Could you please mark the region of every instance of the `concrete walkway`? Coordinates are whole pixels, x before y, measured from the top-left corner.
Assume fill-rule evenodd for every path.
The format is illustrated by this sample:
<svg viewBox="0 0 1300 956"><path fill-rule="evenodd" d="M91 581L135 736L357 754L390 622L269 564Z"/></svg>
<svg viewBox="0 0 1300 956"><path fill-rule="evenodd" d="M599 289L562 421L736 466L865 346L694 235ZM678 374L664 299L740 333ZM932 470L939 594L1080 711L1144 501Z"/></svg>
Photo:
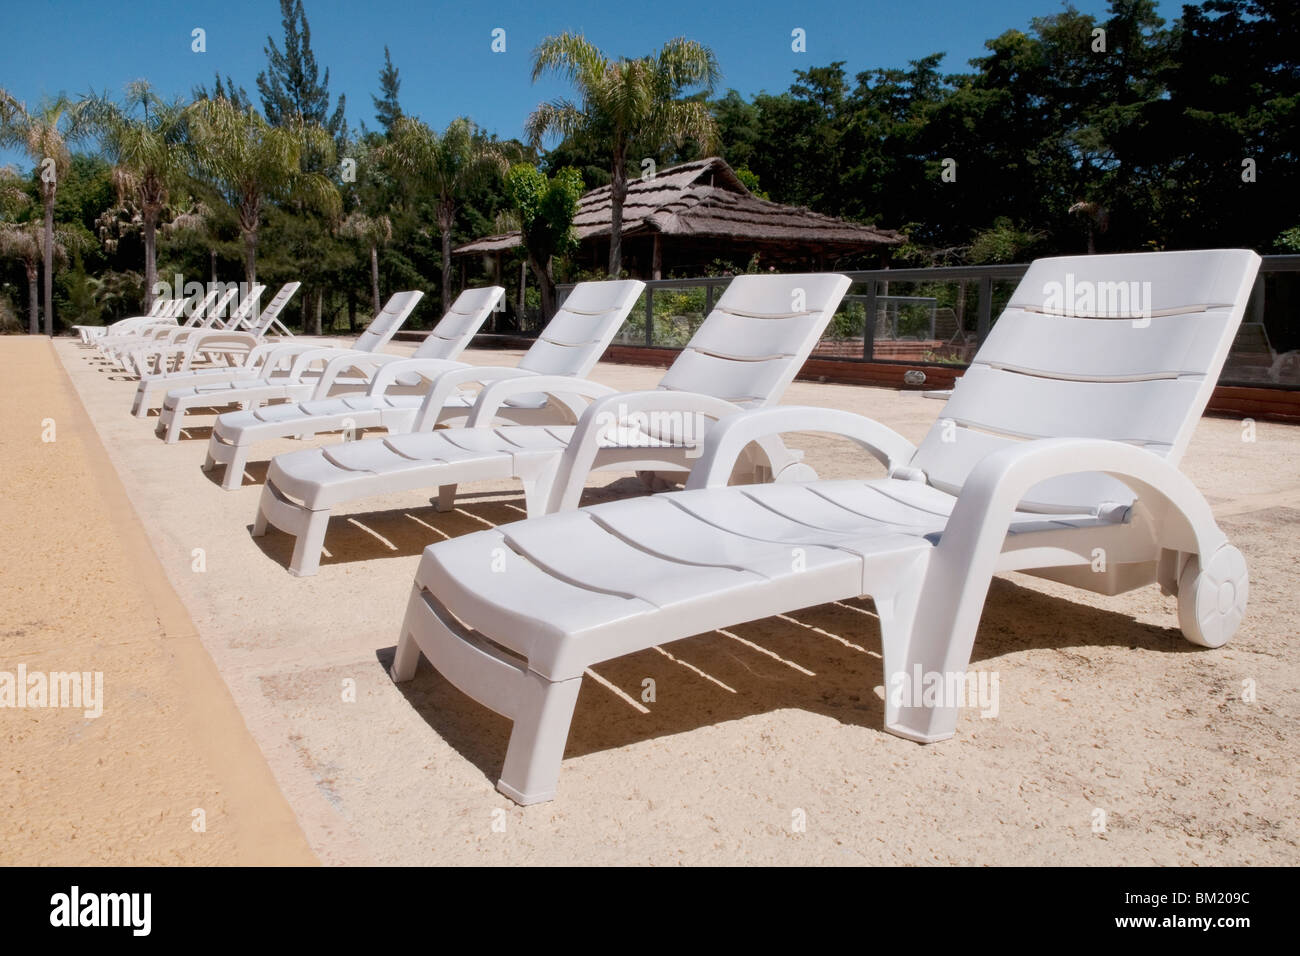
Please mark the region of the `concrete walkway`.
<svg viewBox="0 0 1300 956"><path fill-rule="evenodd" d="M39 337L0 338L0 391L6 411L0 433L0 679L25 671L24 691L8 702L0 692L0 865L305 864L316 860L184 608L171 587L106 455L47 338ZM50 672L90 675L80 706L16 706L37 702L36 689Z"/></svg>

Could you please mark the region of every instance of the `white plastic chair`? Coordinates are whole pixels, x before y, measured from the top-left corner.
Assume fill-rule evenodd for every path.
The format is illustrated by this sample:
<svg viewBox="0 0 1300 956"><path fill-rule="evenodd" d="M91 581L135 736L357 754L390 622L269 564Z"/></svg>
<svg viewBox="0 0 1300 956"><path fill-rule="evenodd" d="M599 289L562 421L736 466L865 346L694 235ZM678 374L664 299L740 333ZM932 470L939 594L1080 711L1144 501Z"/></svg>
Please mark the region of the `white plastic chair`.
<svg viewBox="0 0 1300 956"><path fill-rule="evenodd" d="M419 290L395 293L350 347L333 347L307 341L255 343L233 365L194 369L185 366L171 374L141 379L131 411L138 417L145 417L152 406L162 403L158 428L171 444L177 440L185 412L192 408L262 401L282 396L277 387L319 375L319 367L333 358L352 355L366 355L385 346L397 332L424 295ZM279 313L274 301L267 310ZM264 399L255 398L258 393L267 395Z"/></svg>
<svg viewBox="0 0 1300 956"><path fill-rule="evenodd" d="M252 350L268 342L269 332L278 324L280 315L300 286L300 282L291 282L283 285L264 309L257 306L266 287L256 284L227 320L204 329L184 330L167 335L164 340L132 355L132 366L142 379L161 376L171 373L185 374L191 371L194 361L201 355L211 362L219 358L225 361L227 367L239 366ZM272 343L282 344L278 335L270 338Z"/></svg>
<svg viewBox="0 0 1300 956"><path fill-rule="evenodd" d="M160 319L135 324L125 331L97 338L92 344L102 357L118 367L129 370L131 353L188 330L213 327L220 321L221 312L233 297L233 293L227 293L218 304L219 291L210 290L201 297L196 296L191 300L173 300ZM179 319L188 310L189 314L183 323Z"/></svg>
<svg viewBox="0 0 1300 956"><path fill-rule="evenodd" d="M298 576L315 573L330 511L337 504L382 494L437 487L439 511L451 510L458 484L512 478L522 482L529 515L555 509L579 492L558 478L567 448L588 468L686 475L710 421L778 400L818 340L851 282L844 276L825 274L745 276L735 278L654 391L623 393L573 375L503 375L480 390L467 417L468 428L433 429L448 416L448 400L466 377L480 379L477 369L441 376L424 400L413 431L276 456L271 461L253 533L260 536L269 524L298 537L289 570ZM797 457L778 440L767 441L739 467L792 478L798 473ZM519 423L522 409L509 404L521 398L550 412L551 424L494 424L498 419Z"/></svg>
<svg viewBox="0 0 1300 956"><path fill-rule="evenodd" d="M421 653L458 689L515 722L498 788L521 805L552 799L583 670L602 661L721 627L867 594L874 599L882 634L886 730L915 741L936 742L954 734L958 702L942 694L933 702L896 692L906 675L938 675L943 687L964 676L992 574L1015 569L1109 595L1153 583L1178 596L1179 625L1189 642L1211 648L1227 642L1242 620L1249 591L1245 561L1216 524L1208 504L1178 467L1241 320L1261 260L1250 251L1215 250L1038 260L1028 271L920 447L875 421L835 409L776 407L735 415L712 428L685 491L543 516L433 544L424 550L391 671L398 682L412 678ZM833 432L851 439L889 467L884 479L725 487L738 454L750 443L788 430ZM1139 309L1097 309L1099 297L1116 302L1120 289L1140 291ZM1062 309L1061 290L1093 290L1092 306ZM581 483L583 463L570 454L571 482Z"/></svg>
<svg viewBox="0 0 1300 956"><path fill-rule="evenodd" d="M406 402L412 419L430 380L442 372L469 367L457 359L505 294L501 286L463 290L445 315L409 357L380 353L340 354L329 359L316 377L300 381L303 393L311 385L305 401L268 405L220 414L213 427L203 471L210 471L219 465L224 468L222 487L228 491L240 486L249 455L255 442L281 437L305 438L341 428L363 428L379 421L380 414Z"/></svg>
<svg viewBox="0 0 1300 956"><path fill-rule="evenodd" d="M145 315L128 317L118 320L107 326L99 325L73 325L73 330L78 332L82 345L90 345L94 340L113 334L123 334L142 325L172 319L179 313L183 301L160 296L154 300L152 307Z"/></svg>

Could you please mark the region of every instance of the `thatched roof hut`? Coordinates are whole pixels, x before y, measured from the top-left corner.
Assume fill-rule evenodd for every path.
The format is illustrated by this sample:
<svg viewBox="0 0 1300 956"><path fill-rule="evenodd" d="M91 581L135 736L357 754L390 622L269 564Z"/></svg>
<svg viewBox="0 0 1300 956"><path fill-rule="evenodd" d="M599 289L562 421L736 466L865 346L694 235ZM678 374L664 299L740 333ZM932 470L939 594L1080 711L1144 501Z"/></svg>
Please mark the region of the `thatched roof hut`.
<svg viewBox="0 0 1300 956"><path fill-rule="evenodd" d="M652 178L631 181L623 212L623 260L628 273L646 278L659 278L666 269L699 269L716 259L745 260L758 253L762 265L823 269L842 256L879 251L904 241L898 233L754 197L723 159L712 157L661 170ZM574 220L581 247L577 257L598 266L607 260L611 215L611 190L605 185L583 195ZM521 244L518 231L476 240L453 250L456 256L490 255L514 248Z"/></svg>

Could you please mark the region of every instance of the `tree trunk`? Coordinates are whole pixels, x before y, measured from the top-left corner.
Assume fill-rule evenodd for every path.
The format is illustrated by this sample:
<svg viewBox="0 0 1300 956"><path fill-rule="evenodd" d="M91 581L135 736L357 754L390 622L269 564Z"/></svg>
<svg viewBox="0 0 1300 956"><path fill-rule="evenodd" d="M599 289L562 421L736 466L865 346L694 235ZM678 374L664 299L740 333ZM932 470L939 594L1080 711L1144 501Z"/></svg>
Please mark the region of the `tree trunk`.
<svg viewBox="0 0 1300 956"><path fill-rule="evenodd" d="M441 276L441 286L442 310L444 314L449 310L451 302L451 277L452 273L451 252L451 239L452 217L440 208L438 217L440 226L442 263Z"/></svg>
<svg viewBox="0 0 1300 956"><path fill-rule="evenodd" d="M618 279L621 272L621 235L624 203L628 190L625 164L622 156L616 156L611 181L611 220L609 270L609 278Z"/></svg>
<svg viewBox="0 0 1300 956"><path fill-rule="evenodd" d="M249 231L244 233L245 271L245 278L250 292L256 281L256 250L258 238L256 232Z"/></svg>
<svg viewBox="0 0 1300 956"><path fill-rule="evenodd" d="M52 298L53 264L54 208L54 193L52 189L46 192L43 252L44 284L44 333L49 336L53 336L53 307Z"/></svg>
<svg viewBox="0 0 1300 956"><path fill-rule="evenodd" d="M155 296L154 289L157 279L156 252L156 214L144 216L145 276L145 309L147 313L153 307Z"/></svg>
<svg viewBox="0 0 1300 956"><path fill-rule="evenodd" d="M373 243L370 248L371 277L373 305L374 310L373 315L376 316L381 312L379 278L379 270L377 252L377 246Z"/></svg>
<svg viewBox="0 0 1300 956"><path fill-rule="evenodd" d="M323 310L323 300L324 296L323 289L318 289L315 294L314 299L314 310L313 323L314 334L318 336L323 334L322 314Z"/></svg>
<svg viewBox="0 0 1300 956"><path fill-rule="evenodd" d="M34 261L26 267L28 282L29 308L29 332L34 335L40 332L39 308L38 270Z"/></svg>
<svg viewBox="0 0 1300 956"><path fill-rule="evenodd" d="M520 273L517 302L516 319L519 331L524 331L524 322L526 302L526 296L527 274L529 266L526 256L520 263Z"/></svg>
<svg viewBox="0 0 1300 956"><path fill-rule="evenodd" d="M541 303L542 320L545 324L553 317L556 311L556 291L552 271L552 260L548 258L544 265L534 256L529 253L529 262L538 281Z"/></svg>

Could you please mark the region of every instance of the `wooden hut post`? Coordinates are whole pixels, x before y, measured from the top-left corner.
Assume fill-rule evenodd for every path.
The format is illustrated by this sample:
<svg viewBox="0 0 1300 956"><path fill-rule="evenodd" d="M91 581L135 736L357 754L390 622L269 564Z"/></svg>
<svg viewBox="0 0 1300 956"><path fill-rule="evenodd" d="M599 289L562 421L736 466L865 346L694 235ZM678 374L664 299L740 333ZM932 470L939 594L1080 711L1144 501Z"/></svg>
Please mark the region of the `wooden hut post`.
<svg viewBox="0 0 1300 956"><path fill-rule="evenodd" d="M652 267L652 280L658 280L662 278L662 252L661 235L657 231L653 236Z"/></svg>

